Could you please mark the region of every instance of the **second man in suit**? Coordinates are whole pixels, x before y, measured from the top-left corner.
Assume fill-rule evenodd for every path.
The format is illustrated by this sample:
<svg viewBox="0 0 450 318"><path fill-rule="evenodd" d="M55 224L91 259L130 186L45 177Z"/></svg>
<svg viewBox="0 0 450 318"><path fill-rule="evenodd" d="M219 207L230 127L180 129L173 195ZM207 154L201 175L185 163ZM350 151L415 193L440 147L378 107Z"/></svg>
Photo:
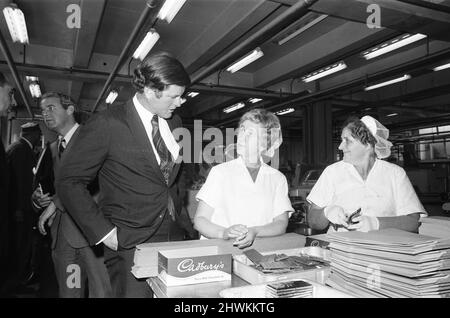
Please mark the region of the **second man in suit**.
<svg viewBox="0 0 450 318"><path fill-rule="evenodd" d="M39 229L42 234L46 234L45 224L51 225L52 247L52 253L59 289L59 297L79 298L84 297L86 288L88 286L89 297L112 297L109 277L104 264L103 251L95 247L89 246L88 242L65 208L65 202L56 195L52 197L52 202L41 215L39 221ZM74 142L79 134L80 126L75 120L74 116L76 107L74 102L67 96L59 93L46 93L41 97L40 106L46 126L59 134L58 139L50 145L55 175L56 175L62 159L66 156L70 156Z"/></svg>
<svg viewBox="0 0 450 318"><path fill-rule="evenodd" d="M180 148L172 132L182 124L180 118L172 113L181 105L185 88L190 85L190 78L179 61L167 53L149 55L135 70L133 84L137 92L132 99L124 104L111 107L106 111L95 116L82 128L71 155L64 158L57 182L57 192L92 244L105 243L105 258L115 297L147 297L152 295L146 282L136 280L131 272L135 248L140 243L149 242L179 240L183 238L179 223L180 216L176 205L178 201L176 179L180 165L174 161L178 160ZM98 174L100 193L98 204L89 196L86 187Z"/></svg>

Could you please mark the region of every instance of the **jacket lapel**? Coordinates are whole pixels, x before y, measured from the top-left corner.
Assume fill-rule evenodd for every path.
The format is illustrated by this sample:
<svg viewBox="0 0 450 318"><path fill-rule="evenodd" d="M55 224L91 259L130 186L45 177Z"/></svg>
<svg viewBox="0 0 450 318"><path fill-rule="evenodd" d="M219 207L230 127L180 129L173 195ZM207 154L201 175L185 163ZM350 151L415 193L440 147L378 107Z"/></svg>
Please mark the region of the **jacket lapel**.
<svg viewBox="0 0 450 318"><path fill-rule="evenodd" d="M149 159L151 167L153 168L155 172L158 176L161 181L165 184L164 177L160 169L151 144L141 119L138 114L131 99L125 106L126 122L131 132L134 137L139 148L146 149L150 150L146 153L150 154L146 157Z"/></svg>

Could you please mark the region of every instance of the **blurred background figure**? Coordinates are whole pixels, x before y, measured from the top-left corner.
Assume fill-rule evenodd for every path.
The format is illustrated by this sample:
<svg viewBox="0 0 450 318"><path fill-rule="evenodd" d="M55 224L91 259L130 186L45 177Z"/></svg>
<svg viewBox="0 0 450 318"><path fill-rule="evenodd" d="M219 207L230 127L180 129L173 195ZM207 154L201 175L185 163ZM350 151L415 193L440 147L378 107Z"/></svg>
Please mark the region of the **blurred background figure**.
<svg viewBox="0 0 450 318"><path fill-rule="evenodd" d="M37 216L32 207L31 198L33 190L33 173L37 160L34 149L40 144L41 132L39 125L34 122L29 122L21 126L21 132L19 140L10 145L6 153L7 168L9 173L9 192L10 242L9 263L11 267L10 273L14 273L10 279L9 287L15 289L24 287L32 275L31 262L33 239L33 228L37 223Z"/></svg>
<svg viewBox="0 0 450 318"><path fill-rule="evenodd" d="M5 150L2 138L0 138L0 200L2 207L0 210L0 260L6 260L7 258L9 237L8 216L8 200L9 196L8 193L9 187L7 183L9 181ZM11 84L8 83L2 73L0 73L0 119L6 116L10 108L16 105L14 97L14 90ZM0 264L0 296L3 295L4 291L1 287L4 286L7 278L7 266L8 262L2 261Z"/></svg>

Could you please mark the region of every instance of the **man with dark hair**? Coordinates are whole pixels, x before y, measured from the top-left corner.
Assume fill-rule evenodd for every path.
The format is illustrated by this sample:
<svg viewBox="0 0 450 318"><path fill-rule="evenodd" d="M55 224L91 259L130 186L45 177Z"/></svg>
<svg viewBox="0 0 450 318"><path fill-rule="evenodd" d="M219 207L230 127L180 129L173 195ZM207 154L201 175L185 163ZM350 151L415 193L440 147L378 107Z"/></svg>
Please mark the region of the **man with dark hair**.
<svg viewBox="0 0 450 318"><path fill-rule="evenodd" d="M20 139L12 144L8 149L6 153L8 172L9 170L9 194L10 198L9 209L9 213L12 233L10 234L11 244L11 258L10 263L14 272L13 279L16 286L24 285L31 274L31 259L34 233L33 228L37 222L37 217L32 207L30 198L33 190L32 186L33 182L33 170L37 162L35 152L35 147L40 143L41 131L39 125L34 122L30 122L21 126L21 132Z"/></svg>
<svg viewBox="0 0 450 318"><path fill-rule="evenodd" d="M0 202L1 206L0 213L0 259L4 260L7 259L9 235L8 221L8 201L9 197L8 192L9 188L8 183L9 179L6 158L5 148L3 142L3 137L0 130ZM0 120L7 115L8 110L10 107L15 105L14 92L13 88L6 80L3 74L0 71ZM4 286L7 278L7 262L0 262L0 286ZM5 291L0 290L0 294Z"/></svg>
<svg viewBox="0 0 450 318"><path fill-rule="evenodd" d="M133 83L137 91L133 99L122 105L112 106L108 110L93 117L81 130L70 157L65 157L56 182L57 192L71 214L82 229L91 244L105 243L105 261L111 280L113 291L116 297L150 297L151 292L145 281L139 281L130 273L136 245L147 242L156 242L183 239L183 233L178 224L177 193L176 179L179 171L179 164L175 162L179 156L180 147L171 132L182 125L180 118L172 113L181 106L182 96L190 81L189 77L181 63L165 52L147 57L135 70ZM98 175L100 187L100 196L98 204L89 196L85 186Z"/></svg>
<svg viewBox="0 0 450 318"><path fill-rule="evenodd" d="M88 290L89 297L111 297L111 287L108 274L104 265L103 252L99 247L92 248L89 244L80 230L66 210L63 202L55 194L39 219L38 226L41 234L46 235L46 224L51 225L52 246L52 256L59 289L59 296L63 298L83 298ZM54 171L58 170L59 165L64 156L70 156L72 145L79 133L79 125L75 119L76 105L68 96L58 93L45 93L40 100L40 106L44 121L48 128L58 133L58 139L50 145ZM39 186L38 190L36 204L45 206L49 194L42 191Z"/></svg>

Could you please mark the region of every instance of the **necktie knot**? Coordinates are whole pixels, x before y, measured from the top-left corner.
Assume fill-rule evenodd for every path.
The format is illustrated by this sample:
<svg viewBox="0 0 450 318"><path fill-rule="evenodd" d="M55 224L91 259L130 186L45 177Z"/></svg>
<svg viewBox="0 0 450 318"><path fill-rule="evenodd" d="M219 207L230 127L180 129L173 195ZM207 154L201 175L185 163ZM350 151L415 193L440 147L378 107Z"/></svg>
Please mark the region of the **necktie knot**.
<svg viewBox="0 0 450 318"><path fill-rule="evenodd" d="M64 138L59 141L58 151L59 156L60 158L65 149L66 145L65 139Z"/></svg>

